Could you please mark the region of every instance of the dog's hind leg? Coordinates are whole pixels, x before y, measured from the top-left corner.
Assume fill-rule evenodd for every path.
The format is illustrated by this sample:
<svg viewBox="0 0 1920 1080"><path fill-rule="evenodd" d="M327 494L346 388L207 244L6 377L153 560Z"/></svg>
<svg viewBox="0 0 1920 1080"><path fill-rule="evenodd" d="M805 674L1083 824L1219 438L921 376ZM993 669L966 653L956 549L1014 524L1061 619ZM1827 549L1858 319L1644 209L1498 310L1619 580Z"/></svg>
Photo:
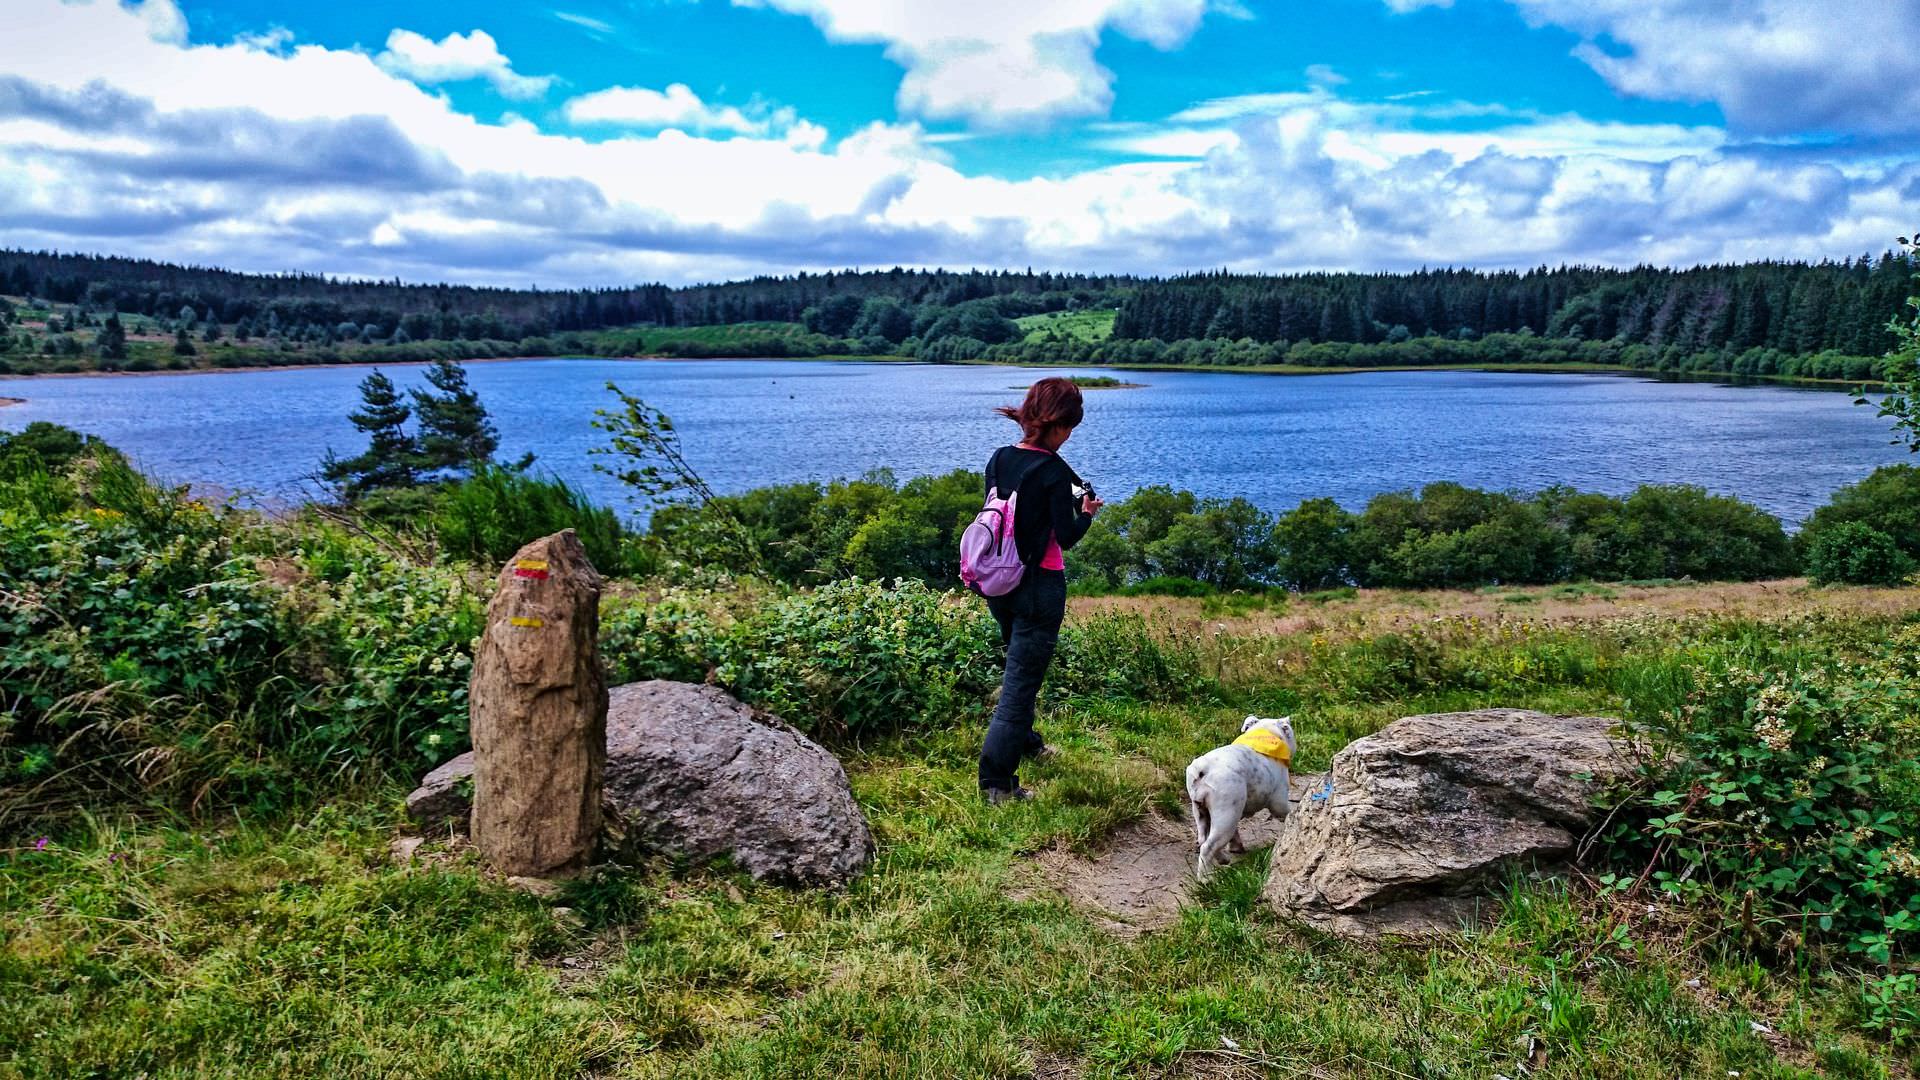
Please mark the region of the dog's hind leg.
<svg viewBox="0 0 1920 1080"><path fill-rule="evenodd" d="M1199 855L1197 876L1202 880L1207 879L1215 863L1225 863L1225 849L1237 832L1241 811L1239 804L1232 800L1221 800L1222 806L1209 806L1210 818L1207 834L1201 843Z"/></svg>

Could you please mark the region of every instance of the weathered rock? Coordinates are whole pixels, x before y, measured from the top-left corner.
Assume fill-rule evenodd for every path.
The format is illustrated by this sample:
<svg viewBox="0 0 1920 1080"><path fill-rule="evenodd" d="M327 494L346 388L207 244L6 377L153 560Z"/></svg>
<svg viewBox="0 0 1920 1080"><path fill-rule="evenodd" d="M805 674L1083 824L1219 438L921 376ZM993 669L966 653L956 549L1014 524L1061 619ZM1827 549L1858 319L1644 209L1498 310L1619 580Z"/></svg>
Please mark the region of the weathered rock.
<svg viewBox="0 0 1920 1080"><path fill-rule="evenodd" d="M485 861L509 877L546 878L573 874L589 862L599 828L608 693L598 653L598 609L601 581L573 530L566 530L525 545L501 572L474 663L469 695L474 761L473 842Z"/></svg>
<svg viewBox="0 0 1920 1080"><path fill-rule="evenodd" d="M758 714L715 687L648 681L614 688L610 693L604 795L615 826L641 847L698 860L725 854L758 879L794 884L838 886L852 880L871 859L872 837L838 760L825 750L773 717ZM410 815L427 826L460 820L461 777L472 773L471 753L442 764L408 800Z"/></svg>
<svg viewBox="0 0 1920 1080"><path fill-rule="evenodd" d="M624 685L613 692L608 730L607 794L636 839L646 846L698 859L725 854L758 879L810 885L841 885L855 877L870 859L874 843L839 761L823 748L775 719L758 714L715 687L660 681Z"/></svg>
<svg viewBox="0 0 1920 1080"><path fill-rule="evenodd" d="M1633 765L1625 743L1609 733L1616 721L1498 709L1405 718L1335 754L1327 780L1298 803L1288 827L1276 845L1265 896L1278 911L1323 929L1348 935L1417 934L1454 929L1485 899L1475 899L1507 866L1550 863L1566 858L1594 818L1592 798L1600 784L1626 775Z"/></svg>
<svg viewBox="0 0 1920 1080"><path fill-rule="evenodd" d="M442 764L428 773L406 800L406 811L409 818L424 828L438 830L451 826L463 832L468 831L472 806L473 754L468 752Z"/></svg>

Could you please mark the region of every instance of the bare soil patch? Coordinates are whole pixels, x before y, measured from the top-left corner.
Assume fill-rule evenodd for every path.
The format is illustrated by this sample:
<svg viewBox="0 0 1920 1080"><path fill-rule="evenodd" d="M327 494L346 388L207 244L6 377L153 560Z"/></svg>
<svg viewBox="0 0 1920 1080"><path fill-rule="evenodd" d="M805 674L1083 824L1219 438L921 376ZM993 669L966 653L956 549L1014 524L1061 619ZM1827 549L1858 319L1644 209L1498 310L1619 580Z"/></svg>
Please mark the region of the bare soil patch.
<svg viewBox="0 0 1920 1080"><path fill-rule="evenodd" d="M1098 850L1088 855L1059 846L1039 852L1034 858L1032 879L1023 883L1016 895L1031 896L1044 890L1062 895L1110 932L1127 938L1174 924L1194 885L1198 847L1190 819L1177 821L1155 813L1117 830ZM1240 836L1248 852L1272 846L1283 831L1283 824L1262 811L1241 822ZM1293 799L1297 802L1321 776L1292 776Z"/></svg>

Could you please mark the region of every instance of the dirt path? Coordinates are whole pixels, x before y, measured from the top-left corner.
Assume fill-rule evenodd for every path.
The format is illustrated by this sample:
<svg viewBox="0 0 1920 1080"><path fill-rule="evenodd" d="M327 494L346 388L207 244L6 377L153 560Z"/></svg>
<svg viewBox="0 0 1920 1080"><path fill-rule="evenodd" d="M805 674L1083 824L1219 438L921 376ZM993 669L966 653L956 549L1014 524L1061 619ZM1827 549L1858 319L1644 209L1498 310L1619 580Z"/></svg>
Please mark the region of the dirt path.
<svg viewBox="0 0 1920 1080"><path fill-rule="evenodd" d="M1156 813L1116 831L1095 853L1081 854L1059 846L1041 852L1033 859L1032 870L1014 889L1015 898L1027 899L1046 892L1062 895L1105 929L1120 936L1131 937L1174 924L1195 883L1197 845L1191 820L1175 821ZM1241 824L1240 835L1249 852L1273 846L1284 826L1263 811ZM1323 776L1292 776L1292 795L1296 804Z"/></svg>

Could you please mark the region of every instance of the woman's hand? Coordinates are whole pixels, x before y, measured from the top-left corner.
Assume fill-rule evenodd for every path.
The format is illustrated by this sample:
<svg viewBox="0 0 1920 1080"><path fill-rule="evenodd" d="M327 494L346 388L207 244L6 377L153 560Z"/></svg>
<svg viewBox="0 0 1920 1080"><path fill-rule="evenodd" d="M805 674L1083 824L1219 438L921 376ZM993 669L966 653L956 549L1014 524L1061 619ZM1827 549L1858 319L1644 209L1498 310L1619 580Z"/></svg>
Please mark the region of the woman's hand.
<svg viewBox="0 0 1920 1080"><path fill-rule="evenodd" d="M1082 505L1082 512L1089 516L1095 515L1104 505L1103 501L1091 495L1083 496Z"/></svg>

